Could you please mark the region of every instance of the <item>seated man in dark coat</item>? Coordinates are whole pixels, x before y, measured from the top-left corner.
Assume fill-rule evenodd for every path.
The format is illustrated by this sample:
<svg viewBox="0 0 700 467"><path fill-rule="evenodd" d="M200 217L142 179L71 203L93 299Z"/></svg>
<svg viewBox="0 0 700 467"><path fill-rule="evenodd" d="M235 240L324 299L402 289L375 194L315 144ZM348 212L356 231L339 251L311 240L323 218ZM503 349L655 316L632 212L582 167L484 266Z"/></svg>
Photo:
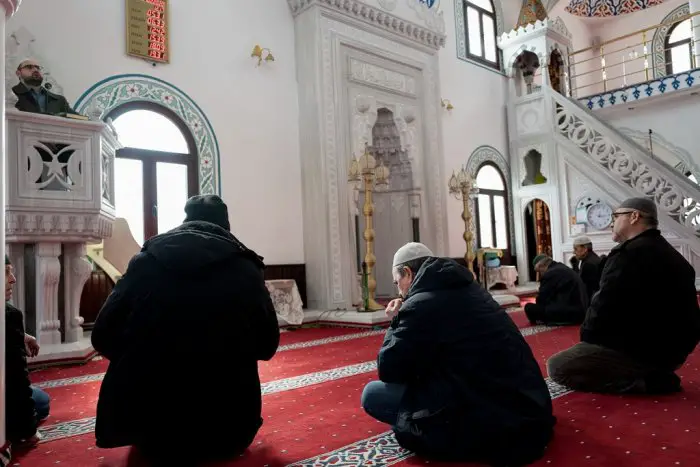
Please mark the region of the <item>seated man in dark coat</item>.
<svg viewBox="0 0 700 467"><path fill-rule="evenodd" d="M583 321L588 301L585 286L577 272L545 255L538 255L533 261L536 270L540 275L540 285L535 304L526 304L524 310L531 324L542 323L549 325L564 325L579 324Z"/></svg>
<svg viewBox="0 0 700 467"><path fill-rule="evenodd" d="M15 106L18 110L37 113L44 113L52 115L67 114L78 114L71 107L65 97L51 92L42 86L43 80L42 68L39 63L32 59L22 60L17 69L16 74L21 82L12 88L18 99Z"/></svg>
<svg viewBox="0 0 700 467"><path fill-rule="evenodd" d="M613 240L620 243L607 256L598 293L594 296L581 329L581 342L571 348L551 357L548 363L549 375L558 383L583 391L617 393L666 393L680 391L680 378L674 373L685 361L700 340L700 316L695 287L695 271L682 255L662 237L658 229L657 210L653 201L645 198L627 199L614 213Z"/></svg>
<svg viewBox="0 0 700 467"><path fill-rule="evenodd" d="M240 455L252 442L261 425L261 389L256 361L271 359L277 350L280 336L276 313L264 281L262 258L247 248L231 234L226 205L217 195L195 196L185 204L186 219L182 225L146 241L141 252L131 260L123 277L119 280L97 318L92 334L92 342L96 350L111 361L101 387L97 409L96 432L97 446L105 448L134 445L143 456L162 465L189 465L199 461L227 459ZM229 375L231 382L225 385L226 399L215 396L220 390L215 382Z"/></svg>
<svg viewBox="0 0 700 467"><path fill-rule="evenodd" d="M41 437L37 430L39 422L48 417L50 404L49 396L42 389L31 387L27 366L27 356L36 356L39 351L39 346L35 338L25 333L24 328L24 314L19 310L6 301L5 308L6 329L5 352L6 375L5 396L5 403L6 413L4 419L6 425L7 439L13 443L27 446L34 445L40 441ZM6 254L5 259L5 299L10 301L16 280L12 266Z"/></svg>
<svg viewBox="0 0 700 467"><path fill-rule="evenodd" d="M574 251L574 255L570 260L573 270L579 273L580 277L586 288L588 300L590 302L594 294L598 291L602 268L600 267L601 259L593 250L592 242L589 237L585 236L575 238L573 243Z"/></svg>
<svg viewBox="0 0 700 467"><path fill-rule="evenodd" d="M420 455L439 460L474 461L507 465L521 465L539 459L551 438L555 422L550 394L530 348L509 316L476 281L469 270L450 259L436 258L424 244L410 243L398 250L394 257L393 276L402 297L391 302L386 310L392 320L378 356L379 381L371 382L364 388L361 404L368 414L392 427L400 445Z"/></svg>

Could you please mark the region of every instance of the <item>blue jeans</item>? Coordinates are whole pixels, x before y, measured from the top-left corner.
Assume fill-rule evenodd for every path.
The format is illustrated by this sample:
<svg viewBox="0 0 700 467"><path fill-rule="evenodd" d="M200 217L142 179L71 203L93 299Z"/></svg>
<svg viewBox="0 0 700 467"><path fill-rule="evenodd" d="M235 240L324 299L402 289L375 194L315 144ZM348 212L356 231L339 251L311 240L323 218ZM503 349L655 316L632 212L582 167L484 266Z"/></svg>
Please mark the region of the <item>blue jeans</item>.
<svg viewBox="0 0 700 467"><path fill-rule="evenodd" d="M361 404L364 410L372 417L384 423L394 426L397 423L399 407L402 398L406 390L406 385L391 383L386 383L379 381L372 381L366 385L363 391L361 399Z"/></svg>
<svg viewBox="0 0 700 467"><path fill-rule="evenodd" d="M31 385L32 393L32 398L34 401L37 419L39 422L45 419L49 416L50 406L50 398L48 394L44 391Z"/></svg>

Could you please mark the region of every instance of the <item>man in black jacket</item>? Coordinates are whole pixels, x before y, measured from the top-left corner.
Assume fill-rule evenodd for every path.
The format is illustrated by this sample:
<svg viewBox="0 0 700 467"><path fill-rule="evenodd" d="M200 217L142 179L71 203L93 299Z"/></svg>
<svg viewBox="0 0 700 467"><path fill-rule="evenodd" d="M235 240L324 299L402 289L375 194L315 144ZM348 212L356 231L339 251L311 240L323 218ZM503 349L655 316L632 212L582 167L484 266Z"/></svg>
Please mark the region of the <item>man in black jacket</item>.
<svg viewBox="0 0 700 467"><path fill-rule="evenodd" d="M217 195L195 196L185 204L186 219L180 227L147 240L140 253L133 258L98 315L92 334L92 345L111 362L101 387L97 410L96 433L97 446L105 448L132 445L145 457L162 465L183 465L208 460L230 459L241 454L251 443L262 424L261 412L262 404L257 361L271 359L276 352L280 336L276 313L264 280L262 258L247 248L231 234L226 205ZM229 374L231 381L225 388L225 398L221 399L217 381Z"/></svg>
<svg viewBox="0 0 700 467"><path fill-rule="evenodd" d="M574 251L574 255L570 260L573 270L579 273L581 279L585 286L589 304L593 296L598 291L602 268L600 267L601 259L593 250L592 240L586 236L576 237L573 243Z"/></svg>
<svg viewBox="0 0 700 467"><path fill-rule="evenodd" d="M554 261L551 257L544 255L538 255L533 261L536 270L540 275L540 285L535 304L526 304L524 310L531 324L543 323L549 325L569 325L582 323L588 303L586 289L578 273L561 263Z"/></svg>
<svg viewBox="0 0 700 467"><path fill-rule="evenodd" d="M392 320L378 356L379 381L369 382L362 395L362 406L369 415L392 426L400 446L429 458L454 461L477 461L502 465L521 465L539 459L551 438L555 422L550 395L530 348L509 316L475 280L471 272L450 259L436 258L424 244L410 243L398 250L394 258L393 275L402 298L392 301L386 309Z"/></svg>
<svg viewBox="0 0 700 467"><path fill-rule="evenodd" d="M35 338L25 333L24 328L24 314L8 302L12 297L13 287L16 281L11 263L7 254L5 260L5 283L6 355L5 420L8 440L16 444L33 445L39 442L41 437L37 430L39 422L48 417L50 403L48 394L40 389L31 386L27 366L27 356L36 356L39 351L39 346Z"/></svg>
<svg viewBox="0 0 700 467"><path fill-rule="evenodd" d="M685 361L700 340L700 315L695 286L695 271L682 255L662 237L658 227L657 209L653 201L645 198L634 198L624 201L614 213L613 240L620 243L607 256L600 283L600 289L593 299L581 329L581 342L571 348L551 357L548 363L549 374L556 382L582 391L624 393L669 393L681 390L680 378L674 373Z"/></svg>
<svg viewBox="0 0 700 467"><path fill-rule="evenodd" d="M44 79L41 65L36 61L32 59L22 60L15 72L20 82L11 89L18 98L15 106L18 110L36 113L43 113L52 115L69 114L76 114L64 96L50 92L42 84Z"/></svg>

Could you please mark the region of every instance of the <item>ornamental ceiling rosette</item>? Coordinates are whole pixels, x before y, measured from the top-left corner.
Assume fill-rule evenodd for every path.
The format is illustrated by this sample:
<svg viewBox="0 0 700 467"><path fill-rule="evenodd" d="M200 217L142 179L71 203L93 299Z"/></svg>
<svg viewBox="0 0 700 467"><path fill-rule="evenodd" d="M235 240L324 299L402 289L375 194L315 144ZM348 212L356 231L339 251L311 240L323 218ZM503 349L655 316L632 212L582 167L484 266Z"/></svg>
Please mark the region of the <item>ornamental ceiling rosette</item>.
<svg viewBox="0 0 700 467"><path fill-rule="evenodd" d="M631 13L662 4L664 0L571 0L565 11L576 16L598 18L619 16L625 14Z"/></svg>

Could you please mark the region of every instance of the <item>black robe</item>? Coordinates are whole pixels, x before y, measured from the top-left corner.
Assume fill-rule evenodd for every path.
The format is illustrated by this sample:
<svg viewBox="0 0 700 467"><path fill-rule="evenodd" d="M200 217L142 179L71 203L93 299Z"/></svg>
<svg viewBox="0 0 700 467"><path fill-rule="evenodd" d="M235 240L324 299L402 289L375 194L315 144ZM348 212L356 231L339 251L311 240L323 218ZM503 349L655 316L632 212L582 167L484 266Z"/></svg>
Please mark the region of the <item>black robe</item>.
<svg viewBox="0 0 700 467"><path fill-rule="evenodd" d="M101 387L97 410L96 432L97 446L106 448L135 445L154 453L177 453L178 462L182 462L186 454L198 453L215 458L227 458L238 454L248 447L262 424L261 412L262 404L257 361L272 359L278 346L280 336L276 313L264 281L262 259L246 248L229 232L213 224L202 222L188 222L170 232L151 238L131 261L124 276L119 280L97 318L92 334L92 342L96 350L111 361ZM195 446L206 446L203 452Z"/></svg>

